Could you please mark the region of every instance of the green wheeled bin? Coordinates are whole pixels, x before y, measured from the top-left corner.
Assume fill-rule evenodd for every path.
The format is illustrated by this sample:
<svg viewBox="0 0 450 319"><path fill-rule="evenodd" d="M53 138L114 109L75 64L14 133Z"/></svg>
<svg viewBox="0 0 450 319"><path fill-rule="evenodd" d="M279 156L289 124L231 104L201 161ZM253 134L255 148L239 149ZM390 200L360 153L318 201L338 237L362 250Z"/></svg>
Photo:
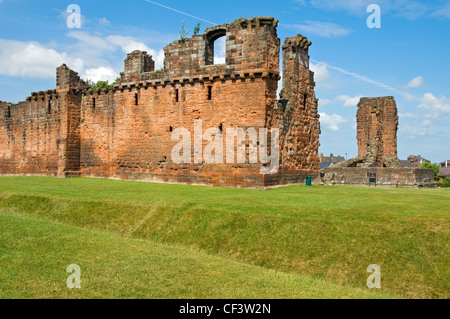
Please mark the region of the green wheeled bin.
<svg viewBox="0 0 450 319"><path fill-rule="evenodd" d="M311 176L307 176L306 182L306 186L311 186L312 184L312 177Z"/></svg>

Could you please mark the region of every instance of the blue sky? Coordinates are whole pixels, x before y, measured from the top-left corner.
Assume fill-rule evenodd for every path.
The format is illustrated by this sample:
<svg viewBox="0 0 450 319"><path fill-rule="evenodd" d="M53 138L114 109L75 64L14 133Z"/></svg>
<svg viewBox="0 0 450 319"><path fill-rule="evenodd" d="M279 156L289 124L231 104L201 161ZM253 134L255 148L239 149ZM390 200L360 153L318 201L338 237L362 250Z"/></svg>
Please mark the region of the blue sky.
<svg viewBox="0 0 450 319"><path fill-rule="evenodd" d="M197 0L193 1L161 0L155 2L176 10L171 10L146 0L112 1L56 1L0 0L0 100L15 102L23 100L33 91L55 88L55 68L63 62L86 78L112 80L122 71L125 55L135 49L146 50L152 54L158 67L162 67L163 57L162 47L179 38L179 31L184 19L187 30L191 30L200 21L202 31L209 26L230 22L239 17L272 16L280 20L278 34L281 40L299 33L308 37L314 43L310 49L311 67L315 73L322 129L320 152L353 157L357 155L356 131L356 105L360 96L395 96L400 114L398 145L399 157L403 159L412 154L419 154L437 163L450 157L449 123L450 119L450 1L382 0L294 0L276 1L254 0L241 1L229 0L225 2ZM66 10L71 3L81 7L82 21L81 29L68 29L66 22L68 14ZM373 3L381 7L381 29L368 29L366 21L370 14L366 12L367 6Z"/></svg>

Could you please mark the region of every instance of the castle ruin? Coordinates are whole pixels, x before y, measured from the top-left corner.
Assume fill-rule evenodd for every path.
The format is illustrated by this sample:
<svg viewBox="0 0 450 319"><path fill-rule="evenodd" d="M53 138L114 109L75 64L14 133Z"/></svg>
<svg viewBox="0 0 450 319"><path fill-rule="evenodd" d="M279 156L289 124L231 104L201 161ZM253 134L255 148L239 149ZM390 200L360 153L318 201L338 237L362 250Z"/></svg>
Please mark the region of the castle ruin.
<svg viewBox="0 0 450 319"><path fill-rule="evenodd" d="M329 185L371 185L371 184L390 187L435 187L433 170L416 168L402 168L397 155L397 134L399 122L398 111L394 97L390 97L362 98L358 104L357 121L358 157L340 162L328 168L324 169L323 182Z"/></svg>
<svg viewBox="0 0 450 319"><path fill-rule="evenodd" d="M152 57L145 52L135 51L127 55L120 83L109 89L92 90L76 73L64 65L57 68L56 89L33 93L25 101L15 104L0 102L0 175L46 175L60 177L74 177L79 176L239 187L261 187L305 182L306 176L317 176L319 172L319 142L320 126L314 87L314 74L309 68L309 48L312 42L300 35L287 39L282 43L283 65L283 86L279 99L277 93L280 76L280 40L277 36L277 20L267 17L240 20L207 29L203 34L173 42L164 48L165 57L163 70L156 70ZM231 164L186 163L177 164L172 161L171 152L177 141L172 140L172 132L178 128L185 128L193 132L195 120L202 120L203 128L217 128L224 132L229 128L276 128L280 129L279 154L279 168L276 174L260 174L261 165L248 162ZM214 64L214 42L221 37L226 39L226 64ZM249 145L247 140L247 159Z"/></svg>
<svg viewBox="0 0 450 319"><path fill-rule="evenodd" d="M366 98L361 98L358 104L357 121L358 157L337 164L336 167L376 167L399 168L401 167L397 154L398 111L394 97L390 96L388 97Z"/></svg>

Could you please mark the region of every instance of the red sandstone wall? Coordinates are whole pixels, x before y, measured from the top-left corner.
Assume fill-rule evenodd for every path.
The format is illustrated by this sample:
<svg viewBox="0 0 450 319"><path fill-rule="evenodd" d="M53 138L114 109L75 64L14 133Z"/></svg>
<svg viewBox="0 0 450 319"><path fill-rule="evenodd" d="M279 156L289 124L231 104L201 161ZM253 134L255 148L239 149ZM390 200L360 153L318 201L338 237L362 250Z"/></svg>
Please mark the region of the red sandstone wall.
<svg viewBox="0 0 450 319"><path fill-rule="evenodd" d="M57 172L58 164L58 142L60 130L60 105L54 91L50 94L46 93L32 100L10 106L10 118L6 117L7 104L1 106L2 111L0 115L0 172L3 174L38 174L53 175Z"/></svg>
<svg viewBox="0 0 450 319"><path fill-rule="evenodd" d="M280 42L276 33L277 20L270 18L239 19L232 23L207 29L203 35L195 36L184 43L176 41L165 48L165 69L161 72L153 72L153 60L144 52L136 51L128 55L121 83L109 90L90 91L77 74L63 65L57 69L57 90L37 93L11 111L11 119L0 118L0 133L5 133L0 140L0 173L13 173L56 174L61 177L76 176L88 176L248 187L254 187L301 182L308 176L319 172L318 140L320 131L314 87L313 73L309 71L308 47L312 44L301 36L288 39L283 46L285 79L282 100L278 102L277 89L279 74L279 54ZM194 133L194 120L203 120L203 130L221 127L224 133L229 128L280 128L281 137L279 154L281 163L279 173L272 175L260 175L261 164L174 164L170 154L177 141L171 141L172 129L185 128ZM227 42L226 65L207 65L208 46L220 34L226 35ZM53 103L49 113L47 108L49 99ZM7 106L0 104L3 115ZM210 142L203 141L204 147Z"/></svg>
<svg viewBox="0 0 450 319"><path fill-rule="evenodd" d="M81 137L80 132L81 104L82 94L80 90L75 90L69 89L60 91L61 108L60 119L60 124L61 128L60 135L60 143L58 169L58 177L64 177L79 176L80 164L80 159Z"/></svg>
<svg viewBox="0 0 450 319"><path fill-rule="evenodd" d="M264 127L265 123L267 82L276 81L259 77L254 79L244 79L207 82L197 82L190 84L161 85L111 91L107 93L86 95L83 99L81 111L81 173L85 176L128 178L150 180L162 180L167 182L208 183L219 185L234 185L238 179L241 186L262 186L264 177L259 174L260 165L241 164L231 165L217 165L205 164L179 165L172 163L171 152L177 141L171 141L172 133L170 129L185 128L194 133L194 121L200 118L203 122L203 130L221 125L224 133L228 127ZM212 99L208 101L208 86L212 86ZM175 89L178 89L179 103L175 99ZM135 94L138 94L138 106L135 105ZM92 105L95 98L95 109ZM205 141L204 146L209 143Z"/></svg>
<svg viewBox="0 0 450 319"><path fill-rule="evenodd" d="M286 39L283 44L283 89L281 95L281 99L277 105L277 109L271 115L269 119L272 127L280 127L282 132L280 144L281 174L302 175L318 174L320 167L319 155L318 155L320 127L317 101L314 91L315 82L314 84L313 74L309 69L309 60L308 49L311 44L305 37L299 35L295 37Z"/></svg>
<svg viewBox="0 0 450 319"><path fill-rule="evenodd" d="M362 98L358 104L357 121L357 133L359 156L364 157L368 156L370 161L372 161L371 157L374 157L373 160L378 166L383 166L385 157L397 158L397 141L398 119L397 109L395 101L393 97L380 97L378 98Z"/></svg>

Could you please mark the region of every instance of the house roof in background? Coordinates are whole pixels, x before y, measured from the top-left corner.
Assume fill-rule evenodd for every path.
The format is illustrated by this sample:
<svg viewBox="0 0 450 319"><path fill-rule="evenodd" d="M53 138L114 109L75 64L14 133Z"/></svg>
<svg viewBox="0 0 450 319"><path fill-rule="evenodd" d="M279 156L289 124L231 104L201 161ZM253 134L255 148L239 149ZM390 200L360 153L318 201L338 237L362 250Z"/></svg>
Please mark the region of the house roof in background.
<svg viewBox="0 0 450 319"><path fill-rule="evenodd" d="M440 177L450 177L450 167L442 167L441 166L440 171L438 175Z"/></svg>

